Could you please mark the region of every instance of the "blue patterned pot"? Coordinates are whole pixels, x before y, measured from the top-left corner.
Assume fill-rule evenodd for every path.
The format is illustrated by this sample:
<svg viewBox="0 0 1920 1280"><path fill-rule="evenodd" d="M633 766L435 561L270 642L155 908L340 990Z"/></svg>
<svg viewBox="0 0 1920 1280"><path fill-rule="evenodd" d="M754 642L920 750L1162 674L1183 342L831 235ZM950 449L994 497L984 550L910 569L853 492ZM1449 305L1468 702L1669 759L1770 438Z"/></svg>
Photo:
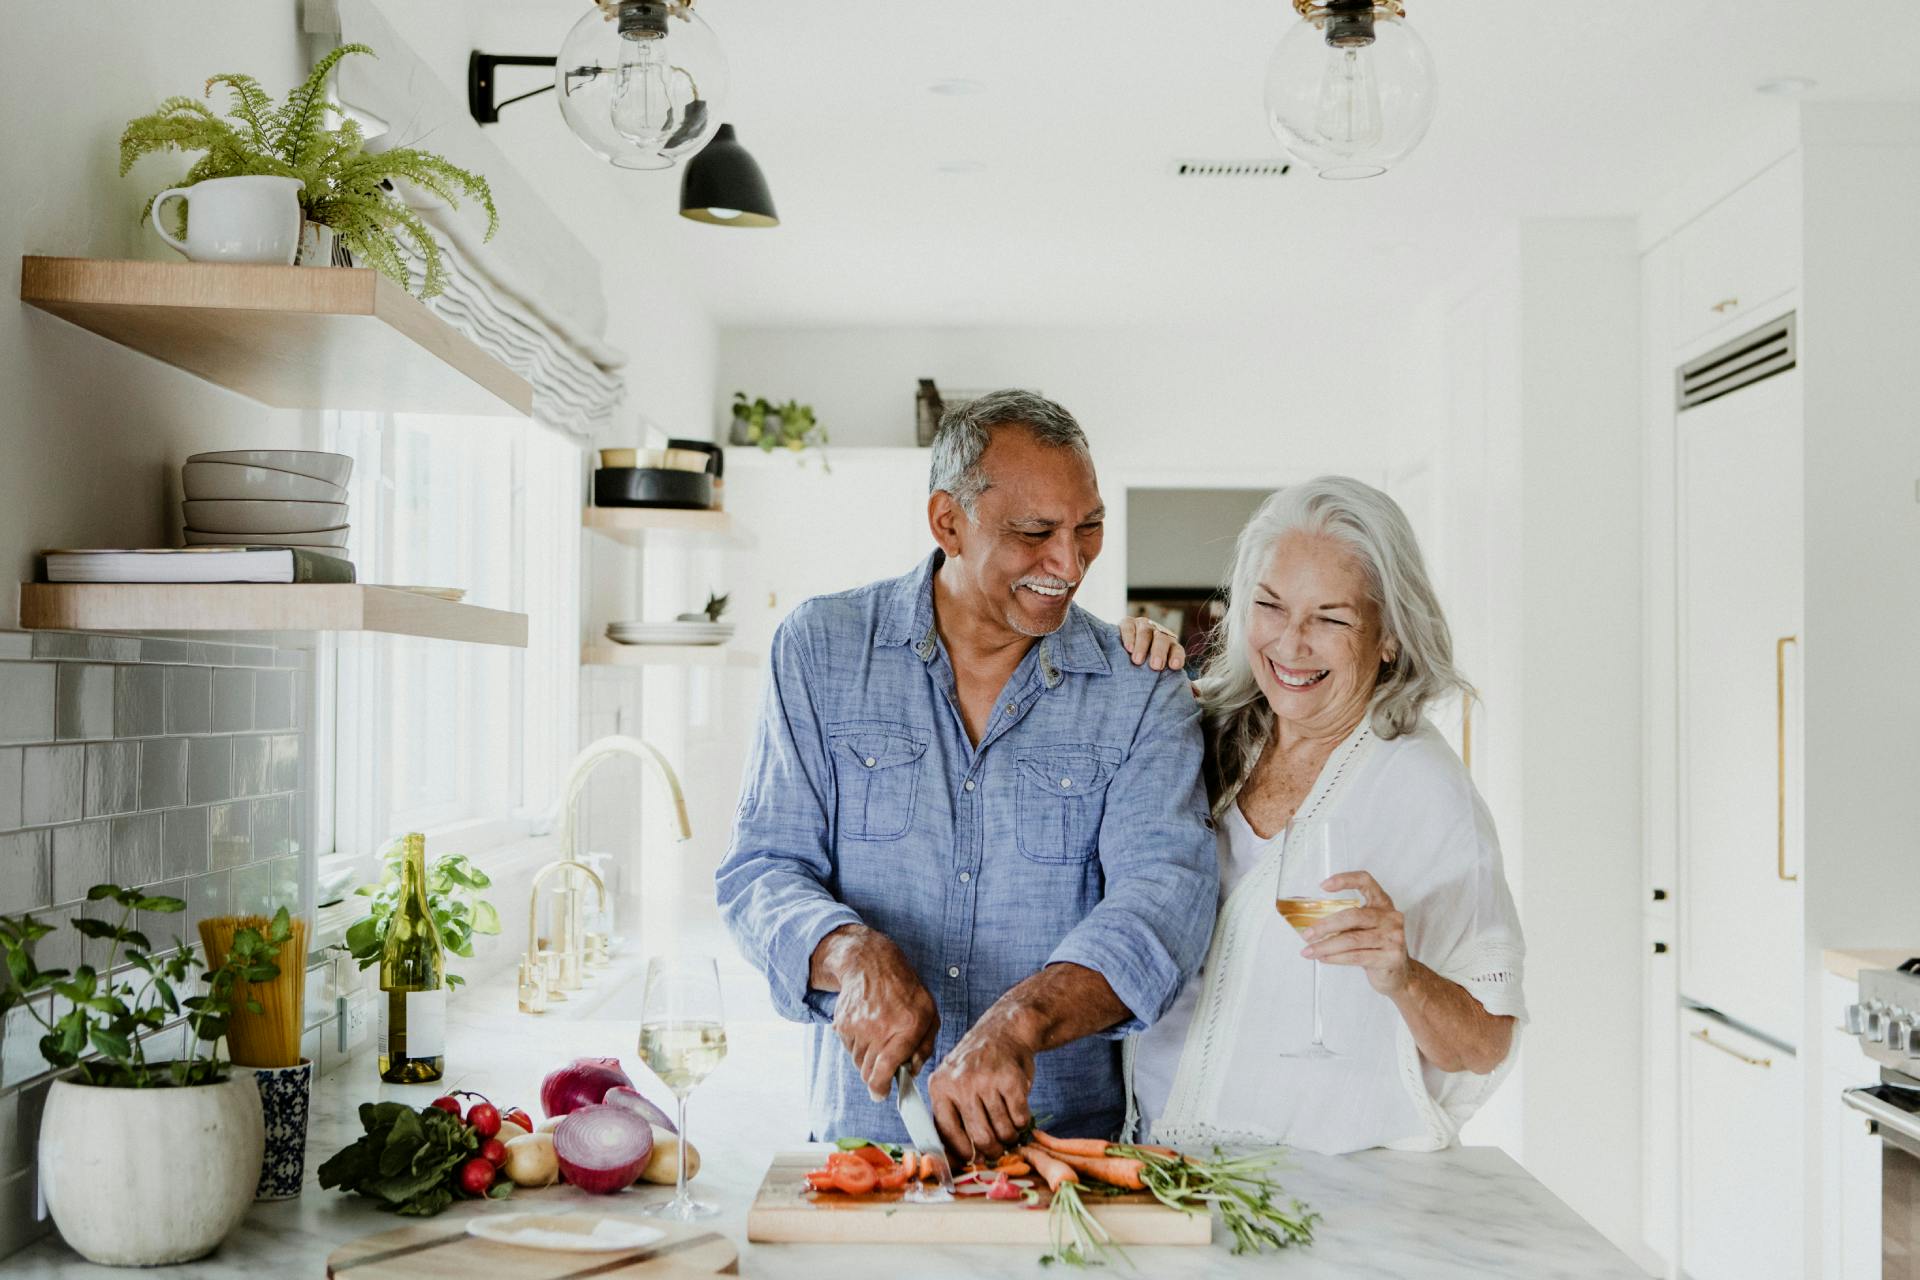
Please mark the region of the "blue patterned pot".
<svg viewBox="0 0 1920 1280"><path fill-rule="evenodd" d="M263 1201L296 1198L302 1189L307 1138L312 1062L304 1059L298 1065L280 1068L242 1068L252 1070L260 1094L265 1128L265 1148L254 1199Z"/></svg>

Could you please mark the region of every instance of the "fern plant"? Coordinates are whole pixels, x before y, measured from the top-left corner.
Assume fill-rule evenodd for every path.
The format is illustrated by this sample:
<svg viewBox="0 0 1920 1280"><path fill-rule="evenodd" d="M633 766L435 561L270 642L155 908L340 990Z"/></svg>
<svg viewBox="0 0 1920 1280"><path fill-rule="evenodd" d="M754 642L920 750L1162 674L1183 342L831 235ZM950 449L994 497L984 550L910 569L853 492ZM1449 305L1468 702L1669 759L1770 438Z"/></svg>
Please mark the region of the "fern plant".
<svg viewBox="0 0 1920 1280"><path fill-rule="evenodd" d="M168 97L155 112L129 121L120 139L120 172L124 177L142 156L166 151L203 152L179 185L226 177L262 175L292 177L303 183L300 201L305 219L329 227L355 256L407 289L412 286L405 256L408 244L425 265L420 297L432 297L444 288L445 274L440 248L421 218L392 193L391 181L406 181L457 207L462 197L475 198L487 213L489 239L499 224L490 189L484 178L424 149L396 147L376 153L366 152L360 124L349 117L330 127L326 82L336 65L349 55L376 56L366 44L346 44L327 53L282 104L276 104L253 77L236 73L217 75L207 81L206 96L222 85L230 92L229 110L223 117L197 98ZM141 215L144 221L154 202L150 197Z"/></svg>

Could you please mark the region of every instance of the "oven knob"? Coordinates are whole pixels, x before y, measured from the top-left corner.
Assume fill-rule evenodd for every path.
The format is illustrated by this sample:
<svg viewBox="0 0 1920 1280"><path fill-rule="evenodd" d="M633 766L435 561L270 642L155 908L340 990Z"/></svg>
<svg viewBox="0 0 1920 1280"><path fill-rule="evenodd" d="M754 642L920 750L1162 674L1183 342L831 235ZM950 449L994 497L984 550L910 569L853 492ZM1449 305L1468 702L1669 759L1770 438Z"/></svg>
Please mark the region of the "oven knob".
<svg viewBox="0 0 1920 1280"><path fill-rule="evenodd" d="M1865 1040L1871 1043L1883 1043L1885 1038L1886 1020L1885 1010L1881 1008L1868 1008L1863 1033Z"/></svg>
<svg viewBox="0 0 1920 1280"><path fill-rule="evenodd" d="M1843 1025L1846 1033L1857 1036L1864 1031L1866 1010L1864 1005L1859 1003L1853 1003L1846 1006L1843 1015Z"/></svg>
<svg viewBox="0 0 1920 1280"><path fill-rule="evenodd" d="M1889 1048L1895 1052L1903 1054L1908 1053L1912 1040L1913 1024L1905 1019L1895 1019L1887 1025L1885 1042Z"/></svg>

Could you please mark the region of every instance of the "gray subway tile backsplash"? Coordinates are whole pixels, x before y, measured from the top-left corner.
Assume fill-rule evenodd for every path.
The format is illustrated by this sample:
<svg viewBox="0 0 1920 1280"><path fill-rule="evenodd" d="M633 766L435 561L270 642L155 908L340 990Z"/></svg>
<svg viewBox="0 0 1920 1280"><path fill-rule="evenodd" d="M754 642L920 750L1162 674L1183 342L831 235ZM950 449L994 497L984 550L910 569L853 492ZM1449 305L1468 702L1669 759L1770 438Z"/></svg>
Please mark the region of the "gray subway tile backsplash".
<svg viewBox="0 0 1920 1280"><path fill-rule="evenodd" d="M86 663L62 663L57 667L56 686L56 736L63 740L83 740L109 737L113 734L114 692L113 667Z"/></svg>
<svg viewBox="0 0 1920 1280"><path fill-rule="evenodd" d="M145 886L159 882L163 876L162 847L163 818L161 814L141 814L112 820L110 837L114 880L119 884L129 886Z"/></svg>
<svg viewBox="0 0 1920 1280"><path fill-rule="evenodd" d="M143 665L123 665L114 668L114 721L113 736L120 738L151 737L165 733L165 671L162 667Z"/></svg>
<svg viewBox="0 0 1920 1280"><path fill-rule="evenodd" d="M133 812L139 806L140 744L135 741L89 743L85 747L84 815L88 818Z"/></svg>
<svg viewBox="0 0 1920 1280"><path fill-rule="evenodd" d="M270 756L269 790L276 792L294 791L301 787L301 737L297 734L284 734L273 737ZM0 774L0 786L4 786L4 776Z"/></svg>
<svg viewBox="0 0 1920 1280"><path fill-rule="evenodd" d="M217 668L212 673L212 727L214 732L223 733L247 732L253 728L255 674L252 670L236 668Z"/></svg>
<svg viewBox="0 0 1920 1280"><path fill-rule="evenodd" d="M28 827L76 820L83 816L84 766L85 750L82 745L28 747L23 751L23 778L22 821Z"/></svg>
<svg viewBox="0 0 1920 1280"><path fill-rule="evenodd" d="M270 789L270 774L272 739L264 736L240 736L233 739L233 758L231 780L232 794L236 797L264 796Z"/></svg>
<svg viewBox="0 0 1920 1280"><path fill-rule="evenodd" d="M292 809L290 797L282 795L253 801L251 819L251 836L254 860L285 857L295 851L292 838Z"/></svg>
<svg viewBox="0 0 1920 1280"><path fill-rule="evenodd" d="M110 823L97 821L55 828L52 834L52 900L57 903L73 902L84 898L93 885L113 880Z"/></svg>
<svg viewBox="0 0 1920 1280"><path fill-rule="evenodd" d="M44 907L51 904L50 833L42 830L0 834L0 913L9 915Z"/></svg>
<svg viewBox="0 0 1920 1280"><path fill-rule="evenodd" d="M211 671L203 667L172 667L165 671L165 712L166 732L170 734L193 734L210 732L212 719Z"/></svg>
<svg viewBox="0 0 1920 1280"><path fill-rule="evenodd" d="M295 723L293 706L295 679L293 671L267 670L256 673L254 677L254 728L260 730L283 730L293 728Z"/></svg>
<svg viewBox="0 0 1920 1280"><path fill-rule="evenodd" d="M188 740L176 738L157 738L140 743L139 808L143 810L165 809L186 804L188 796L187 777Z"/></svg>
<svg viewBox="0 0 1920 1280"><path fill-rule="evenodd" d="M22 825L22 783L23 751L18 748L0 748L0 831L16 829Z"/></svg>
<svg viewBox="0 0 1920 1280"><path fill-rule="evenodd" d="M206 811L208 815L208 842L212 869L222 869L246 864L255 858L250 833L251 806L244 801L210 806Z"/></svg>
<svg viewBox="0 0 1920 1280"><path fill-rule="evenodd" d="M198 875L209 870L209 808L176 808L163 813L162 856L162 874L169 878Z"/></svg>
<svg viewBox="0 0 1920 1280"><path fill-rule="evenodd" d="M203 737L190 740L188 750L188 798L190 803L197 804L226 800L232 797L232 773L233 739L222 737Z"/></svg>
<svg viewBox="0 0 1920 1280"><path fill-rule="evenodd" d="M0 662L0 743L51 741L54 737L56 668L53 664L17 662Z"/></svg>

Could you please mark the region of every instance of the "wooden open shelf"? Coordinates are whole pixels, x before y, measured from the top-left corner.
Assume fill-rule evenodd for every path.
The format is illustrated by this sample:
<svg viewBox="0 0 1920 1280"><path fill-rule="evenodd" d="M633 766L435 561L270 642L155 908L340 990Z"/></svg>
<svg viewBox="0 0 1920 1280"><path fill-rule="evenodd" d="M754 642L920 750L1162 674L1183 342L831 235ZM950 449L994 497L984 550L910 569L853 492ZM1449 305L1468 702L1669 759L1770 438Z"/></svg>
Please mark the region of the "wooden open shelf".
<svg viewBox="0 0 1920 1280"><path fill-rule="evenodd" d="M177 632L375 632L525 648L529 624L526 615L458 603L403 589L360 584L116 584L26 583L20 587L20 626L28 630L132 632L146 634Z"/></svg>
<svg viewBox="0 0 1920 1280"><path fill-rule="evenodd" d="M582 665L619 666L714 666L755 667L759 665L759 657L746 651L730 649L723 645L699 646L689 645L647 644L624 645L607 642L587 646L582 650Z"/></svg>
<svg viewBox="0 0 1920 1280"><path fill-rule="evenodd" d="M378 272L365 268L314 268L265 265L80 259L27 256L22 259L21 300L93 332L273 407L524 416L532 411L532 386Z"/></svg>
<svg viewBox="0 0 1920 1280"><path fill-rule="evenodd" d="M641 545L648 531L668 531L725 534L731 529L730 515L726 511L631 507L604 507L590 506L585 509L584 522L586 528L631 545Z"/></svg>

